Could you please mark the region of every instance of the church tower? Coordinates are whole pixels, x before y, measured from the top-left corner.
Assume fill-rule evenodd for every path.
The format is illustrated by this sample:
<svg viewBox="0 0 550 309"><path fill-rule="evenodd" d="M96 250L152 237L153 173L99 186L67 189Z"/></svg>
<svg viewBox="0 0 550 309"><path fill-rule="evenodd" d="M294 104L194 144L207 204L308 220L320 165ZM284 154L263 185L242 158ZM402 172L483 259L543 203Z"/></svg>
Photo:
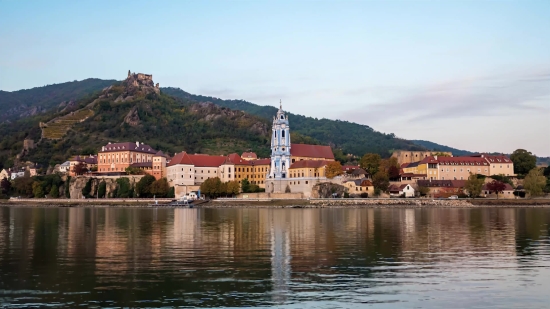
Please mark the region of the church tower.
<svg viewBox="0 0 550 309"><path fill-rule="evenodd" d="M288 118L282 109L282 103L280 103L280 107L276 115L273 120L271 143L271 169L268 178L273 179L281 179L289 177L288 169L290 168L290 147L291 149L289 126Z"/></svg>

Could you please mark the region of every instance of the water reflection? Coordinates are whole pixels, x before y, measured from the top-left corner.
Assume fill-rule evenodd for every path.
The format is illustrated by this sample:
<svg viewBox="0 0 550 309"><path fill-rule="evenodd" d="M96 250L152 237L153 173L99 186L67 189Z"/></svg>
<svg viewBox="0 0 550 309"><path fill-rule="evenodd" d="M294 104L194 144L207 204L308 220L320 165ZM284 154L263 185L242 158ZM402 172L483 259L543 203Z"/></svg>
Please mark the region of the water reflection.
<svg viewBox="0 0 550 309"><path fill-rule="evenodd" d="M0 208L0 303L6 306L24 307L52 302L66 307L85 306L126 306L145 307L168 306L210 307L214 306L361 307L366 303L382 306L419 307L467 306L472 307L545 307L548 300L546 293L550 272L549 209L256 209L17 208Z"/></svg>

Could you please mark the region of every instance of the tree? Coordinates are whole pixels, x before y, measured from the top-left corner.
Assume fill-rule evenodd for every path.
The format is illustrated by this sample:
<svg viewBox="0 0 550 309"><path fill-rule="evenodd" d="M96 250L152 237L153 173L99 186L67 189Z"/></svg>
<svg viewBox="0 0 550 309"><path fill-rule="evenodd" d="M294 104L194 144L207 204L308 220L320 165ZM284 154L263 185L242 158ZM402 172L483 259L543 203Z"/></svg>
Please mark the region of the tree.
<svg viewBox="0 0 550 309"><path fill-rule="evenodd" d="M229 181L227 184L227 194L233 196L239 194L240 190L240 183L236 180L232 181Z"/></svg>
<svg viewBox="0 0 550 309"><path fill-rule="evenodd" d="M378 171L373 177L373 185L375 189L376 190L381 191L385 191L388 189L389 185L389 179L387 174L382 171Z"/></svg>
<svg viewBox="0 0 550 309"><path fill-rule="evenodd" d="M88 171L86 164L82 162L79 163L73 166L72 170L75 175L82 175Z"/></svg>
<svg viewBox="0 0 550 309"><path fill-rule="evenodd" d="M213 177L215 178L210 178L205 180L201 185L200 187L201 193L210 197L218 197L221 193L221 180L217 177Z"/></svg>
<svg viewBox="0 0 550 309"><path fill-rule="evenodd" d="M103 179L103 181L101 181L98 187L98 198L104 198L106 193L106 183Z"/></svg>
<svg viewBox="0 0 550 309"><path fill-rule="evenodd" d="M342 174L343 172L342 166L340 162L338 161L332 161L326 165L326 169L325 174L327 178L331 178L331 179Z"/></svg>
<svg viewBox="0 0 550 309"><path fill-rule="evenodd" d="M144 176L136 183L135 190L138 198L147 198L152 197L151 188L151 186L156 180L154 176L148 174Z"/></svg>
<svg viewBox="0 0 550 309"><path fill-rule="evenodd" d="M170 189L170 187L166 178L161 178L161 179L154 181L151 185L150 190L151 194L155 195L157 197L167 197L169 193Z"/></svg>
<svg viewBox="0 0 550 309"><path fill-rule="evenodd" d="M69 176L68 175L67 180L65 183L65 197L70 199L70 183L71 177Z"/></svg>
<svg viewBox="0 0 550 309"><path fill-rule="evenodd" d="M381 158L379 154L368 153L363 156L360 161L360 166L365 170L371 175L375 175L378 171L380 164Z"/></svg>
<svg viewBox="0 0 550 309"><path fill-rule="evenodd" d="M514 171L516 174L525 175L531 170L536 167L536 156L526 150L522 149L517 149L511 154L510 158L514 165Z"/></svg>
<svg viewBox="0 0 550 309"><path fill-rule="evenodd" d="M483 185L484 183L484 178L480 178L475 174L470 173L470 175L467 180L465 184L465 188L471 198L475 198L479 196L481 194Z"/></svg>
<svg viewBox="0 0 550 309"><path fill-rule="evenodd" d="M84 187L81 192L83 197L89 198L90 196L91 191L92 187L92 180L90 177L86 183Z"/></svg>
<svg viewBox="0 0 550 309"><path fill-rule="evenodd" d="M286 188L285 189L285 193L291 193L291 189L289 185L287 184Z"/></svg>
<svg viewBox="0 0 550 309"><path fill-rule="evenodd" d="M487 189L491 190L489 191L494 191L497 195L497 200L499 196L499 193L503 191L506 187L505 183L502 182L497 180L493 180L492 182L488 183L487 184Z"/></svg>
<svg viewBox="0 0 550 309"><path fill-rule="evenodd" d="M34 181L32 185L32 191L35 198L44 198L45 194L41 183L37 181Z"/></svg>
<svg viewBox="0 0 550 309"><path fill-rule="evenodd" d="M117 182L117 186L116 197L119 198L129 198L131 194L130 189L131 191L131 188L130 183L128 178L119 178L115 181Z"/></svg>
<svg viewBox="0 0 550 309"><path fill-rule="evenodd" d="M30 177L17 177L13 182L13 188L17 194L27 197L29 197L33 196L33 186L34 180Z"/></svg>
<svg viewBox="0 0 550 309"><path fill-rule="evenodd" d="M53 184L49 193L49 197L52 198L58 198L59 196L59 190L57 186L58 185Z"/></svg>
<svg viewBox="0 0 550 309"><path fill-rule="evenodd" d="M3 178L0 182L0 193L6 195L8 195L11 190L12 184L11 186L11 182L6 178Z"/></svg>
<svg viewBox="0 0 550 309"><path fill-rule="evenodd" d="M545 188L547 180L543 175L543 171L538 168L533 168L529 172L525 178L523 183L524 189L528 192L531 197L539 196L543 195L543 189Z"/></svg>
<svg viewBox="0 0 550 309"><path fill-rule="evenodd" d="M385 172L389 174L390 169L393 167L397 168L399 170L400 165L399 167L398 161L396 157L389 157L391 158L379 160L381 161L380 162L379 170L383 170Z"/></svg>
<svg viewBox="0 0 550 309"><path fill-rule="evenodd" d="M398 167L392 166L389 169L388 174L389 178L393 180L395 180L399 179L400 173L400 169Z"/></svg>
<svg viewBox="0 0 550 309"><path fill-rule="evenodd" d="M430 190L428 187L423 186L419 186L418 189L418 193L419 191L420 196L425 196L429 194Z"/></svg>
<svg viewBox="0 0 550 309"><path fill-rule="evenodd" d="M241 181L241 189L243 193L250 193L250 183L247 178L246 178Z"/></svg>

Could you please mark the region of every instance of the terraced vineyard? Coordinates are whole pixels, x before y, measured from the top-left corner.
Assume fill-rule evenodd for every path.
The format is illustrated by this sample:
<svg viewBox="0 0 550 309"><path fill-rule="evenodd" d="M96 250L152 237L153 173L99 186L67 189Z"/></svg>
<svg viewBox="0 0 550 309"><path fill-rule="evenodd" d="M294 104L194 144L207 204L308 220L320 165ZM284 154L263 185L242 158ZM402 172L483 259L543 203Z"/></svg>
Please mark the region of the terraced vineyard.
<svg viewBox="0 0 550 309"><path fill-rule="evenodd" d="M42 137L48 139L61 139L74 124L81 122L92 116L95 113L91 110L86 108L68 114L62 117L56 118L51 121L47 123L42 125Z"/></svg>

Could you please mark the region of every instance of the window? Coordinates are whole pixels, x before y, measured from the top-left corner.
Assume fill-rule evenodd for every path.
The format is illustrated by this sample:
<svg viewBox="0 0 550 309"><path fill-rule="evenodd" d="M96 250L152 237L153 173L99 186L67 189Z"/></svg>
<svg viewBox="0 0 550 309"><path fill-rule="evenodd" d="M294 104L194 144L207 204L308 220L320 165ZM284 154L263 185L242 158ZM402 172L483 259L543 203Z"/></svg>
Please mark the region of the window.
<svg viewBox="0 0 550 309"><path fill-rule="evenodd" d="M282 132L282 136L284 139L285 135L285 130L283 130ZM284 152L284 147L283 150Z"/></svg>

